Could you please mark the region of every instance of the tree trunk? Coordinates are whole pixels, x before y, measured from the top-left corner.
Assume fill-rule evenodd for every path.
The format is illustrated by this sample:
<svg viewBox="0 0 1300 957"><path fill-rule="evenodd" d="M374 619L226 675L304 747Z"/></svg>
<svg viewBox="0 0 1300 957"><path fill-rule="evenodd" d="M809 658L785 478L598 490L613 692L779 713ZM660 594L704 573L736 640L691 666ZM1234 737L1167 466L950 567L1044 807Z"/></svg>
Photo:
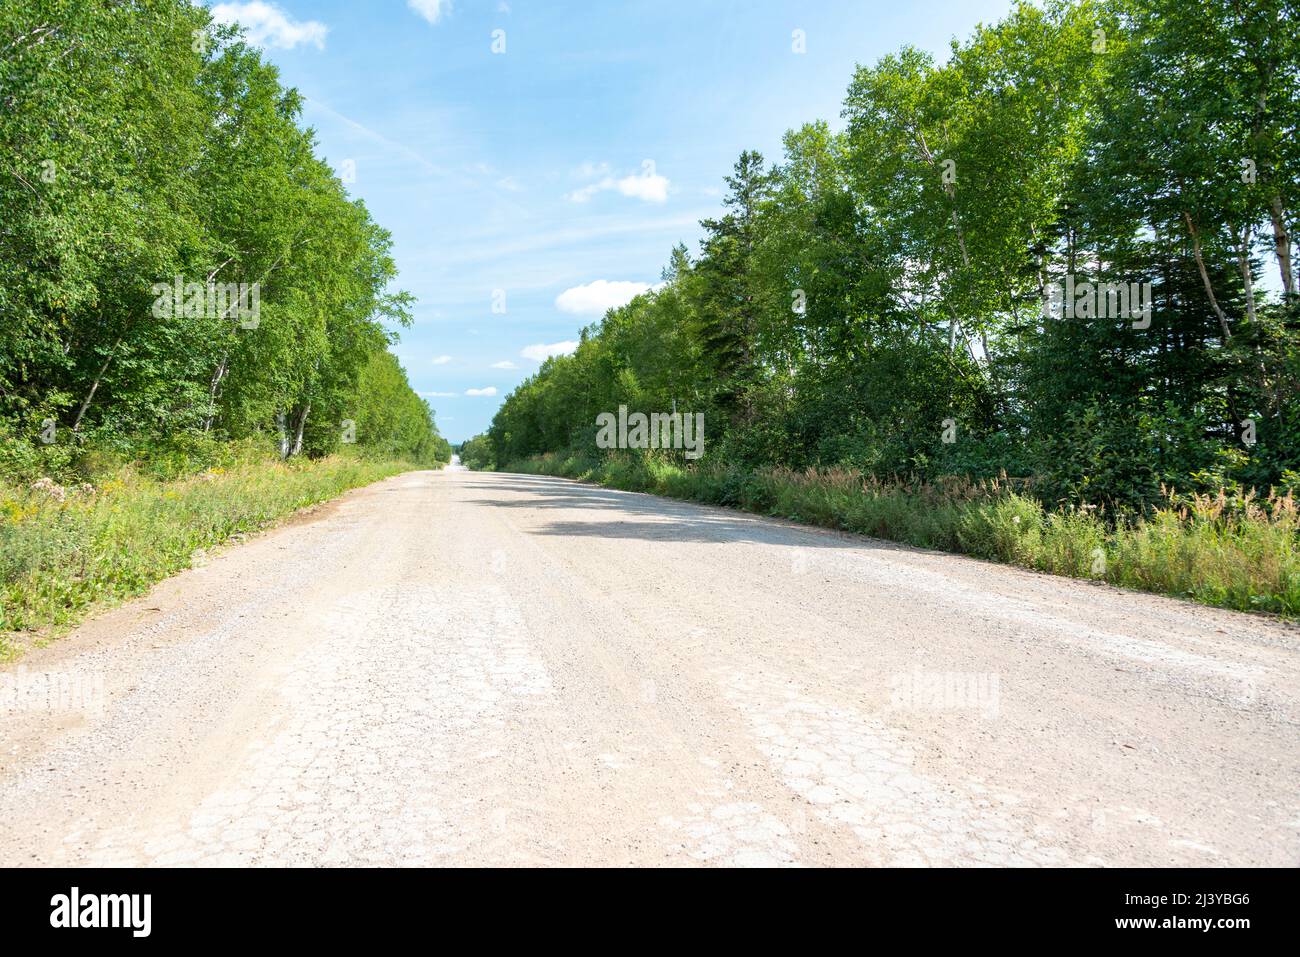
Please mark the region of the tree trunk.
<svg viewBox="0 0 1300 957"><path fill-rule="evenodd" d="M964 234L960 224L955 204L955 198L949 185L949 196L954 202L954 206L951 211L951 217L955 230L964 267L969 268L970 262L968 253L964 238Z"/></svg>
<svg viewBox="0 0 1300 957"><path fill-rule="evenodd" d="M294 438L291 451L289 456L295 456L301 453L303 441L303 436L306 422L311 408L310 403L306 403L298 415Z"/></svg>
<svg viewBox="0 0 1300 957"><path fill-rule="evenodd" d="M1248 224L1244 229L1236 251L1243 282L1248 322L1253 326L1256 318L1256 310L1250 259L1250 241L1253 228ZM1268 399L1270 410L1275 409L1277 404L1276 396L1269 383L1267 367L1260 349L1257 334L1253 343L1259 373L1261 390Z"/></svg>
<svg viewBox="0 0 1300 957"><path fill-rule="evenodd" d="M1225 343L1232 338L1226 315L1220 306L1214 293L1204 261L1198 232L1188 212L1184 211L1184 219L1189 229L1193 245L1194 257L1210 303L1219 321Z"/></svg>
<svg viewBox="0 0 1300 957"><path fill-rule="evenodd" d="M1242 276L1248 322L1254 324L1256 317L1255 299L1253 288L1253 279L1250 260L1250 244L1252 233L1251 225L1247 225L1244 229L1237 250L1237 255L1240 271Z"/></svg>
<svg viewBox="0 0 1300 957"><path fill-rule="evenodd" d="M1039 247L1038 235L1036 230L1031 223L1030 230L1032 246L1037 263L1037 277L1040 300L1046 301L1046 288L1048 279L1045 258Z"/></svg>
<svg viewBox="0 0 1300 957"><path fill-rule="evenodd" d="M971 264L956 206L954 185L950 183L943 183L943 189L951 204L951 216L964 268L968 269ZM932 167L936 165L936 158L929 148L924 134L917 130L913 132L914 143L919 149L924 163ZM957 322L955 316L949 326L949 353L955 352L956 346Z"/></svg>
<svg viewBox="0 0 1300 957"><path fill-rule="evenodd" d="M222 357L215 372L210 386L209 411L204 423L204 433L209 432L215 419L216 411L215 407L220 385L228 369L228 352L222 355Z"/></svg>
<svg viewBox="0 0 1300 957"><path fill-rule="evenodd" d="M1296 294L1296 282L1293 270L1291 240L1286 224L1286 218L1280 196L1275 194L1271 200L1270 213L1273 229L1275 253L1279 266L1285 296L1292 296Z"/></svg>
<svg viewBox="0 0 1300 957"><path fill-rule="evenodd" d="M111 349L100 368L94 380L88 393L83 401L75 418L72 428L73 433L77 431L88 408L98 388L115 352L121 341L120 336Z"/></svg>
<svg viewBox="0 0 1300 957"><path fill-rule="evenodd" d="M276 423L280 438L278 443L281 460L289 457L291 445L287 427L287 414L282 412L276 414Z"/></svg>

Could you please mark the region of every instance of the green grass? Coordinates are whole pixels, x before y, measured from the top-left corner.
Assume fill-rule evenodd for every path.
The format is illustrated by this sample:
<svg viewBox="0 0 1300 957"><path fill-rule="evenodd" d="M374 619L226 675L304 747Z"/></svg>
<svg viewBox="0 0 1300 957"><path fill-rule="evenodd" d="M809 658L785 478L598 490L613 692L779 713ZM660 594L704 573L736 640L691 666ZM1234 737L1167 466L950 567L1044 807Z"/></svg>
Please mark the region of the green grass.
<svg viewBox="0 0 1300 957"><path fill-rule="evenodd" d="M414 467L408 463L370 460L354 455L339 455L315 461L300 460L284 463L264 454L248 452L231 456L228 467L216 466L176 478L139 465L113 466L112 477L101 473L93 484L61 486L48 479L32 485L0 482L0 661L15 657L23 647L55 637L94 610L143 593L155 583L191 565L197 551L265 527L302 508Z"/></svg>
<svg viewBox="0 0 1300 957"><path fill-rule="evenodd" d="M959 553L1065 576L1102 580L1119 586L1172 595L1219 607L1300 616L1300 512L1290 493L1259 500L1253 495L1183 496L1168 494L1164 505L1148 516L1108 522L1089 506L1050 512L1016 484L1003 481L974 483L959 479L923 484L886 483L845 469L797 471L778 468L755 471L713 465L689 467L666 458L619 453L602 458L551 453L514 463L504 470L575 478L613 487L727 506L922 547Z"/></svg>

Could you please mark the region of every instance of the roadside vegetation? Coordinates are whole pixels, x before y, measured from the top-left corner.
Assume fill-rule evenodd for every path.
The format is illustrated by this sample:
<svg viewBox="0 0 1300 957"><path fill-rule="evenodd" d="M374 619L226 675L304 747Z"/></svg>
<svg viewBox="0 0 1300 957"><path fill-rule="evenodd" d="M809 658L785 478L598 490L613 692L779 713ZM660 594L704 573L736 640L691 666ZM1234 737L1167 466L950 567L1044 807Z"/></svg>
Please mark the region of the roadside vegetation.
<svg viewBox="0 0 1300 957"><path fill-rule="evenodd" d="M285 462L270 444L197 442L166 449L156 448L149 457L125 464L100 455L67 484L46 477L29 485L0 482L0 661L10 658L29 645L56 636L91 612L145 592L153 584L204 559L206 550L266 527L300 509L411 468L410 461L368 457L353 450L314 459L295 458Z"/></svg>
<svg viewBox="0 0 1300 957"><path fill-rule="evenodd" d="M1274 494L1262 502L1253 496L1167 494L1164 503L1146 513L1110 518L1090 506L1049 511L1020 484L1003 478L977 481L956 477L928 482L890 483L845 468L794 470L778 466L754 470L716 465L695 466L656 455L617 453L601 457L548 453L512 463L506 471L574 478L624 490L645 492L749 511L921 547L960 553L1058 575L1087 578L1234 609L1300 616L1300 511L1292 494Z"/></svg>
<svg viewBox="0 0 1300 957"><path fill-rule="evenodd" d="M396 276L389 237L326 162L301 118L303 100L236 28L214 25L205 7L181 0L123 3L8 0L0 5L0 514L0 652L74 622L93 606L132 595L191 562L194 553L357 485L409 468L448 462L451 449L389 347L411 319L412 297L390 288Z"/></svg>
<svg viewBox="0 0 1300 957"><path fill-rule="evenodd" d="M552 358L508 396L486 435L466 443L466 464L562 474L800 518L805 521L1243 608L1297 613L1297 529L1293 494L1300 490L1300 311L1294 257L1300 184L1300 16L1290 0L1240 4L1224 0L1079 0L1018 6L1008 17L954 43L945 62L909 47L858 70L847 88L841 130L819 121L788 132L777 164L746 150L727 179L723 214L706 221L700 250L673 249L660 284L583 331L574 354ZM641 414L703 414L706 445L698 463L674 453L598 449L598 417L622 407Z"/></svg>
<svg viewBox="0 0 1300 957"><path fill-rule="evenodd" d="M493 469L494 455L491 443L486 436L478 435L458 445L456 451L461 459L461 464L468 468L478 470L489 470Z"/></svg>

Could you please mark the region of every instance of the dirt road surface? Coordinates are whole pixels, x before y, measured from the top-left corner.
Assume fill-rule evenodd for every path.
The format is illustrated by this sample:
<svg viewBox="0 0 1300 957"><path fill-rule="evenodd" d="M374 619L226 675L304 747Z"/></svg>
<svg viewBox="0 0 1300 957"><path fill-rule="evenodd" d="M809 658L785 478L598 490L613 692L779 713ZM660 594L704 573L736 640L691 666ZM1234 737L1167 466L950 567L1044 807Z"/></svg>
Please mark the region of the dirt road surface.
<svg viewBox="0 0 1300 957"><path fill-rule="evenodd" d="M5 670L13 689L0 733L0 864L129 865L307 864L964 865L1295 865L1300 862L1300 630L1275 621L682 503L547 478L454 471L409 473L352 493L254 541L231 547Z"/></svg>

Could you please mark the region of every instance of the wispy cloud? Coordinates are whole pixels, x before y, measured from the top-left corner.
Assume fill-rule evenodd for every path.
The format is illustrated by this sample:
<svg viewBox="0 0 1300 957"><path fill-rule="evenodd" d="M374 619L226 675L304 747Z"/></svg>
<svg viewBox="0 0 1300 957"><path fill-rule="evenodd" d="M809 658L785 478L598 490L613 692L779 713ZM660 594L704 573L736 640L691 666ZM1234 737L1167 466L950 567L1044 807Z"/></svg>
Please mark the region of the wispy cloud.
<svg viewBox="0 0 1300 957"><path fill-rule="evenodd" d="M431 24L435 24L441 19L443 15L450 12L452 5L451 0L408 0L408 7Z"/></svg>
<svg viewBox="0 0 1300 957"><path fill-rule="evenodd" d="M696 226L700 219L714 214L715 210L701 208L698 212L647 220L639 217L572 226L561 229L522 235L512 230L496 230L463 235L456 247L450 250L438 249L439 261L445 266L461 267L482 262L496 263L506 256L520 256L563 247L574 247L604 239L630 234L641 236L657 231L671 232Z"/></svg>
<svg viewBox="0 0 1300 957"><path fill-rule="evenodd" d="M581 315L602 315L609 309L624 305L638 295L651 288L648 284L631 281L611 281L602 279L567 289L558 296L555 301L556 308L565 313Z"/></svg>
<svg viewBox="0 0 1300 957"><path fill-rule="evenodd" d="M509 360L504 360L492 364L490 367L496 369L511 370L519 368L516 364Z"/></svg>
<svg viewBox="0 0 1300 957"><path fill-rule="evenodd" d="M465 396L478 397L492 397L497 395L497 388L489 386L482 388L470 388L465 391Z"/></svg>
<svg viewBox="0 0 1300 957"><path fill-rule="evenodd" d="M454 397L458 395L458 393L437 391L421 391L417 395L427 398L433 398Z"/></svg>
<svg viewBox="0 0 1300 957"><path fill-rule="evenodd" d="M523 357L538 362L542 362L549 357L563 355L568 355L574 352L579 345L578 341L562 341L549 344L536 344L525 347L519 354Z"/></svg>
<svg viewBox="0 0 1300 957"><path fill-rule="evenodd" d="M292 49L300 45L311 44L324 50L328 26L317 21L296 21L275 5L257 0L249 2L220 3L212 7L210 12L215 21L222 24L238 23L244 28L251 43L262 47Z"/></svg>
<svg viewBox="0 0 1300 957"><path fill-rule="evenodd" d="M433 365L444 365L453 361L453 357L449 355L440 355L431 360Z"/></svg>
<svg viewBox="0 0 1300 957"><path fill-rule="evenodd" d="M569 193L568 198L575 203L585 203L598 193L614 190L625 196L657 204L666 202L671 184L669 180L657 172L653 161L647 160L643 164L641 173L618 178L608 175ZM578 170L593 175L598 175L609 169L606 164L595 165L588 163Z"/></svg>
<svg viewBox="0 0 1300 957"><path fill-rule="evenodd" d="M448 170L433 163L413 149L388 137L337 111L321 100L311 97L304 97L307 107L315 109L359 134L392 152L399 154L434 175L449 176L454 175Z"/></svg>

